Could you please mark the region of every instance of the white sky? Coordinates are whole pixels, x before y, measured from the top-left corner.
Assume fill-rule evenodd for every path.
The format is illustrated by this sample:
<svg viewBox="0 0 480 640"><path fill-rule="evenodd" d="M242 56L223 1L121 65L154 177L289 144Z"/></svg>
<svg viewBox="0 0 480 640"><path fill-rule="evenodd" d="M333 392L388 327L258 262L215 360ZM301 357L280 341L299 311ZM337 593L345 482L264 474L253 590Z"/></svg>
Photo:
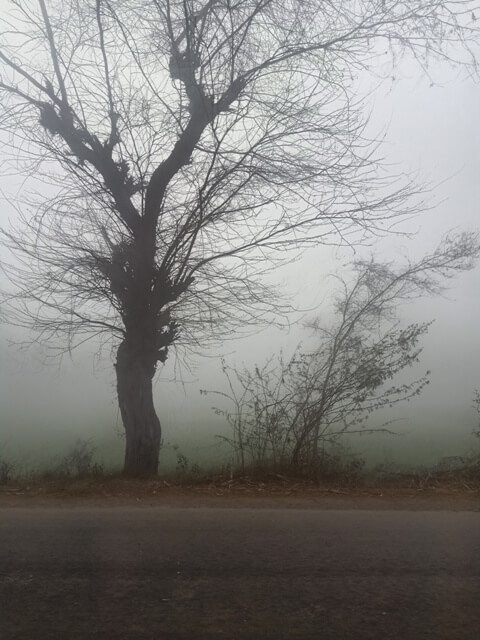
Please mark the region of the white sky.
<svg viewBox="0 0 480 640"><path fill-rule="evenodd" d="M415 234L414 238L385 238L374 247L376 254L389 259L407 254L413 257L433 248L444 233L451 229L480 229L480 175L480 83L470 78L458 78L446 68L437 67L436 79L445 79L445 85L430 87L427 78L419 79L417 70L404 66L402 75L411 77L383 87L369 101L372 132L386 131L385 156L395 172L409 172L435 187L430 201L438 203L431 211L409 222L406 228ZM104 432L110 438L117 415L113 373L108 357L94 368L89 350L80 351L62 370L42 367L34 350L22 353L15 347L7 348L7 341L16 333L9 327L1 326L0 350L2 358L0 397L4 418L0 425L0 449L6 446L13 454L23 437L35 431L30 443L41 443L44 436L62 433L74 438ZM473 389L480 386L480 269L475 269L455 280L446 299L427 300L409 306L404 312L407 319L421 321L435 318L436 322L425 342L422 370L429 368L433 371L431 386L418 403L401 412L406 430L416 432L407 445L398 442L385 445L390 453L420 441L431 449L433 427L452 436L461 435L463 448L467 447L474 415L470 407ZM199 360L184 389L160 382L157 386L159 415L167 427L167 439L174 442L180 439L172 428L181 423L183 438L199 439L197 424L203 425L206 433L218 432L222 426L209 410L215 399L199 397L198 388L221 388L220 364L217 355L212 358ZM298 306L311 307L326 303L328 286L325 275L353 256L347 251L320 248L292 266L279 271L280 282L296 295ZM283 348L290 352L305 334L295 326L288 332L265 330L254 337L224 345L230 363L254 364ZM3 202L0 212L2 223L10 212ZM173 365L171 361L159 380L170 377ZM448 455L445 444L437 447L439 455ZM123 444L118 441L111 446L120 452ZM0 188L9 186L0 176ZM165 396L175 400L163 406ZM90 425L82 434L85 423Z"/></svg>

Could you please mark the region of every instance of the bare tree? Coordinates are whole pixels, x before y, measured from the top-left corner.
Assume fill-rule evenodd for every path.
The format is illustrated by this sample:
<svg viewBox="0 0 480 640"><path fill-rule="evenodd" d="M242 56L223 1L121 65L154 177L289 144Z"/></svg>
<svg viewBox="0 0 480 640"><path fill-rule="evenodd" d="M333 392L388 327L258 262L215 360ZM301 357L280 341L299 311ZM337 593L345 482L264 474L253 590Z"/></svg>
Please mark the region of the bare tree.
<svg viewBox="0 0 480 640"><path fill-rule="evenodd" d="M418 207L407 200L414 190L408 183L379 179L374 144L364 138L364 122L355 93L357 74L377 66L381 46L387 67L408 52L426 69L431 58L453 59L457 53L461 64L473 64L478 32L472 2L431 0L324 0L42 0L27 2L10 0L11 11L4 14L0 31L0 123L13 154L4 162L41 183L35 195L23 195L18 220L3 236L16 259L4 267L14 285L7 302L17 322L32 325L46 339L66 332L71 346L92 333L116 337L116 368L118 399L126 435L125 473L146 474L157 471L161 430L151 394L157 363L166 361L169 346L182 343L191 349L208 336L219 339L267 314L279 312L274 294L262 284L261 274L278 260L292 258L290 250L328 242L359 242L365 234L384 232L398 216Z"/></svg>
<svg viewBox="0 0 480 640"><path fill-rule="evenodd" d="M419 361L421 350L418 342L427 332L431 323L413 323L403 326L398 322L398 308L401 303L426 294L439 294L446 279L471 268L480 254L478 240L470 234L446 237L434 252L417 261L402 266L374 261L359 261L355 263L355 277L349 282L339 277L340 287L335 297L335 318L331 326L322 326L317 320L312 325L316 347L309 351L299 347L288 361L281 356L253 369L233 370L224 363L222 367L228 382L228 391L218 393L229 400L230 408L215 410L228 419L233 431L232 437L224 437L234 448L238 464L243 471L247 465L281 467L316 475L325 461L325 448L337 443L344 434L382 432L388 432L388 422L379 427L371 427L372 413L419 395L429 380L429 371L417 379L399 381L398 375Z"/></svg>

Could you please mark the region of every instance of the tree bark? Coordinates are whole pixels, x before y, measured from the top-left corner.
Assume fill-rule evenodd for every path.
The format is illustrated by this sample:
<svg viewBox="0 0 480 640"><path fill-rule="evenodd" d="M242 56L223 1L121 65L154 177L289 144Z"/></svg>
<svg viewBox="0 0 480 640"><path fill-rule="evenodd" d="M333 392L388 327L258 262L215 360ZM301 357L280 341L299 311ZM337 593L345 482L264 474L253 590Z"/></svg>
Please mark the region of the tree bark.
<svg viewBox="0 0 480 640"><path fill-rule="evenodd" d="M118 349L115 368L117 377L117 390L119 405L126 437L126 443L124 469L124 474L135 477L156 475L158 469L158 464L161 440L161 425L154 408L152 384L155 371L155 365L149 357L144 357L131 347L127 340L123 340Z"/></svg>

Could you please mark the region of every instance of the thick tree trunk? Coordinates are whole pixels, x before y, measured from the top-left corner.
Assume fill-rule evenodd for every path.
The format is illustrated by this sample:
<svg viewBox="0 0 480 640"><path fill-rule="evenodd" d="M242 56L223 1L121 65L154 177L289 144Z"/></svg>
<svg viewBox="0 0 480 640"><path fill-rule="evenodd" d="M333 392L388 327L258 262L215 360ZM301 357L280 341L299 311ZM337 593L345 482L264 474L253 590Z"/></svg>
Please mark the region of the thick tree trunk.
<svg viewBox="0 0 480 640"><path fill-rule="evenodd" d="M126 445L124 469L124 473L129 476L149 476L157 473L161 439L161 425L155 411L153 400L152 383L155 370L155 365L150 361L137 353L125 341L120 344L117 353L116 367L118 400L126 437Z"/></svg>

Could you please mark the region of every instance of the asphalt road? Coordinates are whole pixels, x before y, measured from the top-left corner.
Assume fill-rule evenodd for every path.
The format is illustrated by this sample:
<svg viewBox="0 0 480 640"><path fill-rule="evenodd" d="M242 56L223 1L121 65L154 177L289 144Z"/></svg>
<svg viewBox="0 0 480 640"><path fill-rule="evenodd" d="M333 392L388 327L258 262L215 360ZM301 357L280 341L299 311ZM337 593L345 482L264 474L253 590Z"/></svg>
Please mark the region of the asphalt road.
<svg viewBox="0 0 480 640"><path fill-rule="evenodd" d="M8 508L0 510L0 638L25 640L102 638L107 640L199 638L312 639L480 639L480 512L343 511L303 509L127 507Z"/></svg>

